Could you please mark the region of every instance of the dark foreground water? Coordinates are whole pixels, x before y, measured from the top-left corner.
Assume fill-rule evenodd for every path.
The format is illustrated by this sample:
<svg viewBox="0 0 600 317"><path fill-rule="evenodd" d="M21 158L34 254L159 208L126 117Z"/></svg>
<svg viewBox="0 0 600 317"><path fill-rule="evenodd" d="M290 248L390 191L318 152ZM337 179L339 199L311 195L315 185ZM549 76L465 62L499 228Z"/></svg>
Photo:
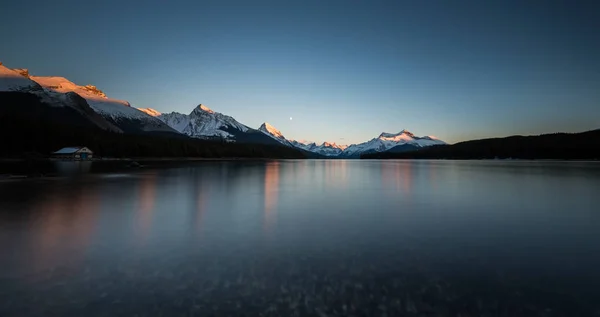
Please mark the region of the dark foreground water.
<svg viewBox="0 0 600 317"><path fill-rule="evenodd" d="M561 162L344 161L324 161L239 162L208 162L180 168L145 168L129 172L90 174L82 177L0 181L0 316L491 316L600 316L600 163Z"/></svg>

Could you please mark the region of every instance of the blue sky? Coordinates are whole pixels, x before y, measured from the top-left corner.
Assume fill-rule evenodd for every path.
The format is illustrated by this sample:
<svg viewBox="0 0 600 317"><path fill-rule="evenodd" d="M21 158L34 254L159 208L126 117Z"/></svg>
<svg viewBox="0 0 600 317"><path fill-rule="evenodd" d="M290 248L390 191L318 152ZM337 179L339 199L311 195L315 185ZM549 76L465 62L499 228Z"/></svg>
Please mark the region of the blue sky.
<svg viewBox="0 0 600 317"><path fill-rule="evenodd" d="M129 100L135 107L150 107L163 112L177 111L188 114L199 102L255 128L265 121L280 129L287 138L348 143L364 142L384 131L393 133L406 128L418 135L433 135L450 142L486 137L566 131L571 132L600 128L600 7L593 1L356 1L351 0L259 1L108 1L91 2L71 1L3 1L0 8L3 13L0 23L0 60L9 67L29 68L32 74L64 76L79 84L94 84L112 97Z"/></svg>

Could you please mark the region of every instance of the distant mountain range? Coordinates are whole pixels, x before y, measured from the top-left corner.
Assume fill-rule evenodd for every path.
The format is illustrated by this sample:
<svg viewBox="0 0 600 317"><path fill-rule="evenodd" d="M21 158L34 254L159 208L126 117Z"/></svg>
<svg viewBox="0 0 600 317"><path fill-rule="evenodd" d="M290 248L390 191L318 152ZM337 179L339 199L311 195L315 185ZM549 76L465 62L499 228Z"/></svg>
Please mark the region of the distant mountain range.
<svg viewBox="0 0 600 317"><path fill-rule="evenodd" d="M162 113L150 108L134 108L127 101L110 98L103 92L93 85L78 85L63 77L32 76L27 69L10 69L0 64L0 92L17 92L35 95L40 101L53 107L67 107L77 110L87 122L101 129L115 133L138 134L160 134L175 137L189 137L197 139L238 143L261 144L285 146L299 151L311 157L344 158L358 158L361 154L387 151L400 145L404 150L416 149L433 145L446 144L442 141L431 137L417 137L405 130L395 134L384 133L366 142L347 146L328 142L319 144L286 139L281 132L268 123L263 123L257 130L239 122L233 117L216 112L201 103L188 114L184 114L176 112Z"/></svg>
<svg viewBox="0 0 600 317"><path fill-rule="evenodd" d="M286 139L281 132L271 125L267 123L263 123L259 130L281 143L288 146L292 146L331 158L358 158L362 155L370 153L384 152L388 151L399 152L415 150L435 145L445 145L446 143L432 136L418 137L409 131L403 130L395 134L389 133L382 133L377 137L363 143L348 145L338 145L334 143L325 142L319 145L314 143L302 142Z"/></svg>
<svg viewBox="0 0 600 317"><path fill-rule="evenodd" d="M85 145L96 151L95 156L138 157L145 156L233 157L307 158L303 150L284 146L261 132L247 127L229 117L218 114L200 104L189 116L174 113L162 115L140 110L131 106L129 102L108 97L96 87L91 85L78 85L63 77L52 77L32 76L27 69L9 69L0 63L0 134L6 138L0 150L0 156L19 156L26 152L43 156L64 146Z"/></svg>
<svg viewBox="0 0 600 317"><path fill-rule="evenodd" d="M321 158L446 158L536 157L540 153L551 153L550 148L579 153L577 157L583 157L580 151L585 151L585 143L572 135L541 136L536 139L520 137L470 141L450 145L432 136L419 137L406 130L395 133L384 132L369 140L358 144L341 145L331 142L317 143L288 139L277 128L266 122L256 129L239 122L235 118L212 110L201 103L188 114L175 112L163 113L150 108L136 108L126 101L111 98L93 85L78 85L63 77L32 76L27 69L10 69L0 63L0 117L3 121L2 127L8 134L17 129L16 122L22 122L21 128L31 124L44 135L35 136L31 127L29 133L34 142L50 138L54 131L60 130L61 139L48 141L43 147L60 145L69 146L78 144L66 144L72 140L81 140L87 145L98 144L106 153L124 153L146 155L239 156L271 156ZM78 138L77 134L86 131L88 138ZM26 144L15 143L14 148L26 148ZM559 140L563 145L550 144L549 140ZM566 157L553 152L549 157ZM135 143L130 150L124 147L131 145L135 138ZM197 142L212 142L210 146ZM154 145L162 150L151 149ZM573 148L566 144L577 144ZM115 146L121 150L114 152ZM228 146L214 144L233 144ZM596 136L598 132L589 132ZM152 138L159 135L161 139ZM54 130L48 132L51 126Z"/></svg>
<svg viewBox="0 0 600 317"><path fill-rule="evenodd" d="M325 142L319 145L312 142L300 141L287 139L282 132L269 123L265 122L256 130L240 123L232 117L216 112L201 104L188 115L175 112L167 113L161 113L151 108L139 108L145 113L159 119L178 132L197 138L221 138L225 140L242 142L251 139L258 140L257 131L282 145L313 153L321 157L330 158L359 158L362 154L390 151L394 152L414 150L435 145L445 145L446 143L432 136L418 137L409 131L403 130L397 133L382 133L377 137L363 143L348 145L339 145L335 143Z"/></svg>
<svg viewBox="0 0 600 317"><path fill-rule="evenodd" d="M533 136L513 136L501 138L494 138L466 141L450 145L441 145L424 148L415 151L397 152L366 153L360 158L371 159L553 159L560 160L567 159L596 160L600 159L600 129L578 133L556 133Z"/></svg>
<svg viewBox="0 0 600 317"><path fill-rule="evenodd" d="M321 145L317 145L313 142L290 140L286 139L284 135L277 129L270 124L265 122L259 127L259 131L271 137L282 144L290 147L294 147L310 152L314 153L320 156L327 157L338 155L345 146L340 146L333 144L325 142Z"/></svg>

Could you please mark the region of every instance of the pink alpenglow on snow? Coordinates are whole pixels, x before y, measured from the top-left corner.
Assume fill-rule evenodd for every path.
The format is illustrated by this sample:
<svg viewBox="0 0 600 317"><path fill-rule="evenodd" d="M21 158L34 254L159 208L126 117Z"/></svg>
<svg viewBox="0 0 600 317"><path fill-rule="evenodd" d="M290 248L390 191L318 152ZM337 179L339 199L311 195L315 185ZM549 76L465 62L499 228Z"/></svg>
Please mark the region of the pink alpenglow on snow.
<svg viewBox="0 0 600 317"><path fill-rule="evenodd" d="M16 71L8 68L0 64L0 91L19 91L34 88L40 88L38 84L27 77Z"/></svg>
<svg viewBox="0 0 600 317"><path fill-rule="evenodd" d="M156 117L161 115L162 114L158 111L151 108L139 108L137 109L151 116Z"/></svg>
<svg viewBox="0 0 600 317"><path fill-rule="evenodd" d="M270 124L266 122L264 123L263 123L259 129L259 130L263 131L263 130L276 137L280 138L284 138L283 134L277 129Z"/></svg>

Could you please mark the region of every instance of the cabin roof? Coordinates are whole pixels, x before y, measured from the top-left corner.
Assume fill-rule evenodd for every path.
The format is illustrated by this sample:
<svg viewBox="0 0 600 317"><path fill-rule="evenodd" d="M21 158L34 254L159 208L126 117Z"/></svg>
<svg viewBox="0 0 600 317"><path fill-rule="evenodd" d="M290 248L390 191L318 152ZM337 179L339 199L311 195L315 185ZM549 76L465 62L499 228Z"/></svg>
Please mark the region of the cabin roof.
<svg viewBox="0 0 600 317"><path fill-rule="evenodd" d="M54 154L72 154L80 150L85 147L79 146L77 147L65 147L53 153Z"/></svg>

